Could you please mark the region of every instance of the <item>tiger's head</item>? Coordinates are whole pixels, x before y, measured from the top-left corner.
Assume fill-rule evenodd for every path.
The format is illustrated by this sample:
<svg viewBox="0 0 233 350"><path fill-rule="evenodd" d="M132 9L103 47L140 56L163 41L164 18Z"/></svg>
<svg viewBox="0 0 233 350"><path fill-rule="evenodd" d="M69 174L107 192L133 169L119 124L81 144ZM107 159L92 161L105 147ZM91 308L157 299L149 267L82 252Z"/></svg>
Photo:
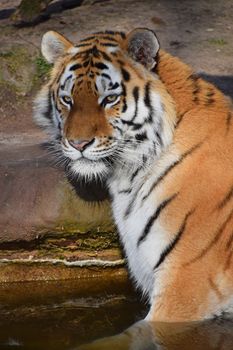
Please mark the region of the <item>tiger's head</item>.
<svg viewBox="0 0 233 350"><path fill-rule="evenodd" d="M175 116L175 110L173 102L162 83L152 69L156 63L156 58L159 48L159 43L153 31L139 28L134 30L127 35L123 33L108 31L96 33L81 40L75 45L61 35L53 31L46 32L42 40L42 53L46 60L54 65L49 82L42 89L35 101L35 118L38 123L46 128L52 135L55 145L69 165L69 169L77 175L89 179L107 177L111 174L115 167L127 167L131 169L138 165L142 166L148 160L156 157L171 143Z"/></svg>

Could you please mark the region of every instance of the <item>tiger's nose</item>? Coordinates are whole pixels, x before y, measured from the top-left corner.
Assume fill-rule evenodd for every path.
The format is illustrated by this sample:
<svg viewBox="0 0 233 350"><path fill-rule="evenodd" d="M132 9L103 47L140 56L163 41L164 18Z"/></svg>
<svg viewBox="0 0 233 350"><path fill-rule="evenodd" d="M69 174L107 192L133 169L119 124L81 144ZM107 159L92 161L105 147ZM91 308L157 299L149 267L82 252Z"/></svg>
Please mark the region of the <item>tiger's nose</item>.
<svg viewBox="0 0 233 350"><path fill-rule="evenodd" d="M82 152L83 151L89 146L93 143L94 143L95 139L93 138L94 139L84 140L80 140L82 139L76 140L70 140L68 141L71 146L78 150Z"/></svg>

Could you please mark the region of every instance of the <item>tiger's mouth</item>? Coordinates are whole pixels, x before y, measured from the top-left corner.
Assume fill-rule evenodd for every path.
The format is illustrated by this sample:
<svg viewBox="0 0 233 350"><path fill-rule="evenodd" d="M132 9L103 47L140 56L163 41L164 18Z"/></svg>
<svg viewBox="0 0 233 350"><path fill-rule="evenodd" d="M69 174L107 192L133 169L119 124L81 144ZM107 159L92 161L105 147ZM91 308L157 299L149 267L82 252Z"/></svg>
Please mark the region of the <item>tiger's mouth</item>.
<svg viewBox="0 0 233 350"><path fill-rule="evenodd" d="M88 162L93 162L104 161L108 158L114 155L118 147L117 142L113 142L109 143L106 145L101 144L98 140L94 140L84 147L82 147L82 142L78 145L71 142L66 139L63 139L61 145L63 154L72 161L78 161L80 160Z"/></svg>

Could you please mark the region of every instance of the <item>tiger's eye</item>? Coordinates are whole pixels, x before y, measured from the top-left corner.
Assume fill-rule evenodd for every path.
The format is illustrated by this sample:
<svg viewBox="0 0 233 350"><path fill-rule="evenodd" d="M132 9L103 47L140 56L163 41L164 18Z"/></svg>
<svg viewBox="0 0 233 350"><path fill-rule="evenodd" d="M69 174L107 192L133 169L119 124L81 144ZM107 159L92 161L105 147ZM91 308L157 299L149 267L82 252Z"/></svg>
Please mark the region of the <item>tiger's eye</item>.
<svg viewBox="0 0 233 350"><path fill-rule="evenodd" d="M72 105L72 100L70 96L65 95L61 97L62 102L66 103L64 104Z"/></svg>
<svg viewBox="0 0 233 350"><path fill-rule="evenodd" d="M109 95L105 97L103 101L103 105L107 105L106 104L115 102L118 97L118 95Z"/></svg>
<svg viewBox="0 0 233 350"><path fill-rule="evenodd" d="M118 97L118 95L114 94L113 95L109 95L105 97L105 102L107 103L111 103L115 101L116 101L116 100Z"/></svg>

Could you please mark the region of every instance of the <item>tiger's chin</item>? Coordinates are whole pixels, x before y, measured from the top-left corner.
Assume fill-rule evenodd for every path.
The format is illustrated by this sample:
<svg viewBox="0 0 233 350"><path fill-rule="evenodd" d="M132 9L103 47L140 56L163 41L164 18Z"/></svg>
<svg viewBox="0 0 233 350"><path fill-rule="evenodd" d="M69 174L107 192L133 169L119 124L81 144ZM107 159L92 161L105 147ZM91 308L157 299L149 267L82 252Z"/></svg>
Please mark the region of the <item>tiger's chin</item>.
<svg viewBox="0 0 233 350"><path fill-rule="evenodd" d="M75 176L88 182L99 180L103 181L110 176L112 172L111 167L108 163L108 161L106 160L91 160L84 158L81 159L73 161L71 161L69 165L70 172Z"/></svg>

